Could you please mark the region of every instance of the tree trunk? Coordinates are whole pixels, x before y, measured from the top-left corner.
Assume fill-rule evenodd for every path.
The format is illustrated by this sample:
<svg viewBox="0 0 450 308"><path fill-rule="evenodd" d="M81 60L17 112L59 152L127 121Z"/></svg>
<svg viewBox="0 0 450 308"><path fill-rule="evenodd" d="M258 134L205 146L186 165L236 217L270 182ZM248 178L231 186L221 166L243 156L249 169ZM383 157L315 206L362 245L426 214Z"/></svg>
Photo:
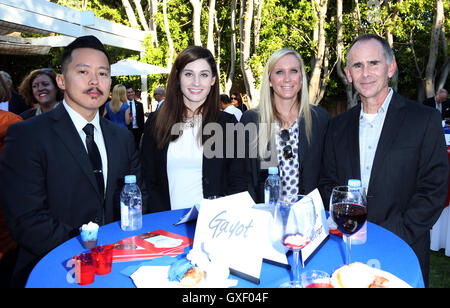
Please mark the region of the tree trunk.
<svg viewBox="0 0 450 308"><path fill-rule="evenodd" d="M207 50L208 48L214 57L215 55L214 36L214 23L215 9L215 5L216 1L214 0L210 0L209 3L209 7L208 26L207 45Z"/></svg>
<svg viewBox="0 0 450 308"><path fill-rule="evenodd" d="M324 62L325 46L325 21L327 10L328 0L312 0L315 11L316 17L318 21L315 26L314 33L314 39L317 43L314 56L312 60L312 70L310 80L309 91L310 103L316 105L319 103L321 74Z"/></svg>
<svg viewBox="0 0 450 308"><path fill-rule="evenodd" d="M437 82L436 83L436 89L439 89L443 88L447 80L450 68L450 57L448 53L446 38L445 34L445 26L443 25L441 30L442 48L444 56L444 64L441 69L439 73L439 77Z"/></svg>
<svg viewBox="0 0 450 308"><path fill-rule="evenodd" d="M426 68L425 77L425 86L426 96L430 97L434 96L436 90L434 86L435 74L435 68L437 59L439 43L439 39L444 20L443 0L436 0L435 5L435 9L432 28L430 46L429 56Z"/></svg>
<svg viewBox="0 0 450 308"><path fill-rule="evenodd" d="M140 0L134 0L134 3L136 7L138 14L139 19L142 26L144 30L145 31L149 31L149 28L141 5Z"/></svg>
<svg viewBox="0 0 450 308"><path fill-rule="evenodd" d="M221 52L221 35L222 29L223 28L219 27L217 15L215 12L214 17L214 22L217 32L216 36L217 44L217 52L218 56L216 58L217 73L217 77L218 77L220 82L221 79L221 56L220 58ZM220 89L221 93L225 93L221 83L219 82L219 84Z"/></svg>
<svg viewBox="0 0 450 308"><path fill-rule="evenodd" d="M261 25L262 19L261 21L262 7L264 3L264 0L254 0L255 1L254 16L255 14L254 23L254 50L257 51L259 44L260 33Z"/></svg>
<svg viewBox="0 0 450 308"><path fill-rule="evenodd" d="M353 100L353 88L352 83L349 82L342 68L344 56L343 51L344 47L343 40L343 20L342 16L343 8L343 0L337 0L337 43L336 47L337 53L337 65L336 67L338 76L345 87L347 100L347 109L349 109L356 105L356 101Z"/></svg>
<svg viewBox="0 0 450 308"><path fill-rule="evenodd" d="M241 48L241 68L243 75L244 82L249 105L252 107L257 104L257 92L254 85L254 79L249 62L250 58L251 40L251 28L253 13L253 0L241 0L241 14L240 18Z"/></svg>
<svg viewBox="0 0 450 308"><path fill-rule="evenodd" d="M391 1L385 1L385 3L384 4L387 10L388 14L392 16L391 18L394 23L395 21L398 17L399 10L397 9L393 12L392 12L390 4L391 4ZM388 26L386 29L386 38L391 48L394 49L394 42L393 35L390 28ZM398 89L398 68L391 79L391 84L393 89L396 90ZM403 0L401 0L397 2L399 3L399 4L403 2Z"/></svg>
<svg viewBox="0 0 450 308"><path fill-rule="evenodd" d="M87 8L87 5L89 1L90 0L82 0L82 9L84 12Z"/></svg>
<svg viewBox="0 0 450 308"><path fill-rule="evenodd" d="M128 19L130 23L130 26L134 28L139 28L138 23L132 7L131 6L128 0L122 0L122 3L124 7Z"/></svg>
<svg viewBox="0 0 450 308"><path fill-rule="evenodd" d="M171 71L172 63L173 63L174 51L174 47L170 32L168 20L167 15L167 0L163 0L163 15L165 31L168 43L168 47L167 64L167 68L169 69L169 73Z"/></svg>
<svg viewBox="0 0 450 308"><path fill-rule="evenodd" d="M149 31L151 34L152 42L154 47L158 47L159 46L157 32L156 16L158 12L158 0L150 0L148 10L150 14L149 23Z"/></svg>
<svg viewBox="0 0 450 308"><path fill-rule="evenodd" d="M230 62L228 70L227 77L225 85L225 93L230 93L235 73L236 48L236 22L235 18L236 14L236 1L238 0L232 0L231 14L230 18L232 35L231 34L230 51Z"/></svg>
<svg viewBox="0 0 450 308"><path fill-rule="evenodd" d="M194 45L198 46L202 46L201 39L200 23L201 17L202 1L204 0L190 0L190 2L193 8L193 19L192 17L193 27Z"/></svg>

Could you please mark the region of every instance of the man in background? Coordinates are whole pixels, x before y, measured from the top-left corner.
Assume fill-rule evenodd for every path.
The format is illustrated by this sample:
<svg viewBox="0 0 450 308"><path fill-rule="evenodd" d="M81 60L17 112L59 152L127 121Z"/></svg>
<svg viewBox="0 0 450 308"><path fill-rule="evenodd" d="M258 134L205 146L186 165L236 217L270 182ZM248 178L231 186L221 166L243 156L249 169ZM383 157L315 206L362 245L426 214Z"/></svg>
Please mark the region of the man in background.
<svg viewBox="0 0 450 308"><path fill-rule="evenodd" d="M233 105L229 96L225 94L221 94L220 97L221 107L223 111L234 115L236 118L238 122L239 122L242 115L242 111Z"/></svg>
<svg viewBox="0 0 450 308"><path fill-rule="evenodd" d="M0 110L8 111L19 115L26 110L33 106L28 106L25 102L24 98L18 93L13 90L13 83L11 77L8 73L4 71L0 71L0 74L4 79L8 87L10 92L10 96L8 100L5 100L5 98L0 97Z"/></svg>
<svg viewBox="0 0 450 308"><path fill-rule="evenodd" d="M156 110L157 110L161 107L164 102L165 98L165 92L164 88L160 87L156 87L158 88L155 88L153 95L155 99L157 102Z"/></svg>
<svg viewBox="0 0 450 308"><path fill-rule="evenodd" d="M131 122L128 127L130 131L131 131L133 135L135 140L136 146L139 146L144 127L144 115L143 104L140 102L135 100L135 92L132 87L128 87L126 91L127 91L127 95L128 103L130 106L130 112Z"/></svg>
<svg viewBox="0 0 450 308"><path fill-rule="evenodd" d="M449 118L450 118L450 103L447 99L448 93L446 89L442 88L436 92L436 93L434 97L428 98L422 103L433 108L437 109L441 114L442 119Z"/></svg>

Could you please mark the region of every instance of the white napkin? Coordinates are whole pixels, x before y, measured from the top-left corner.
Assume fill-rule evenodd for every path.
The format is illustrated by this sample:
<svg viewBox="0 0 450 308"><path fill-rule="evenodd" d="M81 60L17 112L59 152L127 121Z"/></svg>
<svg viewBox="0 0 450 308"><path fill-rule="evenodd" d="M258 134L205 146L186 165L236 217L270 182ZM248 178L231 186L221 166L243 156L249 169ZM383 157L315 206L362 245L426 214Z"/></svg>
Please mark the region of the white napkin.
<svg viewBox="0 0 450 308"><path fill-rule="evenodd" d="M170 282L168 279L168 274L170 266L142 266L130 276L134 283L137 288L179 288L183 287L179 283L174 281ZM238 281L231 279L227 279L219 281L217 280L208 280L207 276L206 274L206 278L202 280L199 284L194 287L199 288L226 288L236 286Z"/></svg>

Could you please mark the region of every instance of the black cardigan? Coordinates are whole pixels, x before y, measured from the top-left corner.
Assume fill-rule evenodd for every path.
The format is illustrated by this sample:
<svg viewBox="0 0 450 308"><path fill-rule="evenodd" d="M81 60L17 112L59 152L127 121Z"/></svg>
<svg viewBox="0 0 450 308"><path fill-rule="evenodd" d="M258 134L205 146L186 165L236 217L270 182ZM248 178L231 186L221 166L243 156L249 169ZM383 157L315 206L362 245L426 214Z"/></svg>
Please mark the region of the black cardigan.
<svg viewBox="0 0 450 308"><path fill-rule="evenodd" d="M145 126L142 142L141 158L143 171L143 176L149 195L147 209L151 212L167 211L171 209L167 171L167 158L168 144L162 149L158 149L152 134L153 125L157 115L157 112L151 114ZM231 168L239 168L239 164L231 164L234 159L225 157L225 150L227 147L227 142L234 142L226 139L225 127L227 123L237 124L236 118L232 115L221 111L219 122L223 130L223 146L224 152L223 158L214 157L210 158L203 157L203 167L202 171L203 175L203 194L205 199L211 196L223 196L229 194L238 192L233 181L231 174L240 174L236 172L231 172Z"/></svg>

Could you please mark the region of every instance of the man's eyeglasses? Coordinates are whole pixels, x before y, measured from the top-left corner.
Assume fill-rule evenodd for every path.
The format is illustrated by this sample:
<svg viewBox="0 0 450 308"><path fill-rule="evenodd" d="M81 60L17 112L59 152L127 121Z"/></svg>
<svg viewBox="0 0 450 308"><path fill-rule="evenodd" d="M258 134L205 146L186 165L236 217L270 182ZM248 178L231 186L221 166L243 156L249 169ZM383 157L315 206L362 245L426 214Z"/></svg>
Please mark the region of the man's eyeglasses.
<svg viewBox="0 0 450 308"><path fill-rule="evenodd" d="M291 145L288 145L288 144L284 146L282 150L283 152L283 156L285 159L289 159L293 157L293 153ZM283 129L281 132L280 136L282 140L286 143L290 140L290 135L288 130L287 129Z"/></svg>

